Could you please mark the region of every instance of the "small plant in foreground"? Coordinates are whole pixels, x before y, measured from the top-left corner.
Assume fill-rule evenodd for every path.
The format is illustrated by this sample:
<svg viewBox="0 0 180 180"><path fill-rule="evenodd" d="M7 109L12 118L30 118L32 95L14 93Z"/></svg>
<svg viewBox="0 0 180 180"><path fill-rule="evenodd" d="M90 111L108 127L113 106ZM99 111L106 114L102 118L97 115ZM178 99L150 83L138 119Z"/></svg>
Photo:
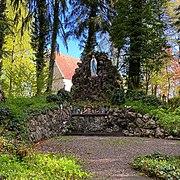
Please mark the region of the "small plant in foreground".
<svg viewBox="0 0 180 180"><path fill-rule="evenodd" d="M15 156L7 154L1 154L0 157L0 176L4 177L8 180L15 179L34 179L53 180L51 179L60 180L69 180L73 179L74 180L86 179L91 176L90 175L89 173L83 171L81 167L77 162L77 160L71 157L63 157L59 155L49 154L32 154L31 156L27 156L25 157L21 160Z"/></svg>
<svg viewBox="0 0 180 180"><path fill-rule="evenodd" d="M150 155L144 156L140 156L134 159L133 163L132 161L132 166L133 168L146 174L151 177L156 177L157 179L166 180L179 180L180 178L180 156L172 156L164 155L159 153L155 153Z"/></svg>

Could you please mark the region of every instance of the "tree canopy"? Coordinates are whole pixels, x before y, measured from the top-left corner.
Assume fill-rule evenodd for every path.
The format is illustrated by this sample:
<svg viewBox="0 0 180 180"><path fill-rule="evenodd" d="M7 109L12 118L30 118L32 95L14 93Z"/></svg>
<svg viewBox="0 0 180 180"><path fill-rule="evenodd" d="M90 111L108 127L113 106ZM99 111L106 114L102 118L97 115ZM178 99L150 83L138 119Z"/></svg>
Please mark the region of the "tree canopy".
<svg viewBox="0 0 180 180"><path fill-rule="evenodd" d="M60 43L56 42L59 35L68 49L68 38L72 37L76 39L83 50L83 54L91 52L92 54L97 48L98 42L103 41L108 39L109 43L103 48L117 59L117 66L119 73L123 75L124 79L124 87L131 89L145 89L147 94L152 89L162 86L153 78L161 72L169 73L170 78L169 69L173 63L178 61L173 55L175 51L171 50L171 57L167 64L166 60L169 56L167 52L170 36L167 32L167 28L172 28L174 33L179 37L179 9L178 0L174 1L167 0L151 1L139 0L135 1L127 0L116 1L106 0L45 0L41 1L33 0L0 0L0 70L1 84L7 95L16 96L27 96L29 93L33 95L52 90L53 74L56 47ZM168 89L166 93L171 93ZM179 39L176 44L179 45Z"/></svg>

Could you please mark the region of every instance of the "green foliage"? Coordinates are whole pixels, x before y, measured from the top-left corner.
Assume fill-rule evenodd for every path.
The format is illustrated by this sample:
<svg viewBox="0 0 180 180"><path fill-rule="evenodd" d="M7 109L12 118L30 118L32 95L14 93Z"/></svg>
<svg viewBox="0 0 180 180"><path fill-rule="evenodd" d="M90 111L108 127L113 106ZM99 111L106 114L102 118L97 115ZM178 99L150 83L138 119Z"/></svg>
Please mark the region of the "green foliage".
<svg viewBox="0 0 180 180"><path fill-rule="evenodd" d="M126 96L127 100L132 101L140 101L147 105L154 106L160 106L162 104L160 100L160 99L153 95L146 95L146 93L142 90L128 90Z"/></svg>
<svg viewBox="0 0 180 180"><path fill-rule="evenodd" d="M149 95L145 97L144 97L142 101L143 101L144 104L154 106L160 106L162 104L159 98L154 95Z"/></svg>
<svg viewBox="0 0 180 180"><path fill-rule="evenodd" d="M47 103L46 100L46 96L44 95L42 96L38 96L30 98L18 97L20 98L8 98L6 102L5 103L5 107L6 105L11 111L14 117L15 121L19 121L19 122L24 120L30 116L37 115L46 111L46 109L50 109L57 108L57 107L58 106L53 103ZM1 102L0 106L3 106L4 104L2 103Z"/></svg>
<svg viewBox="0 0 180 180"><path fill-rule="evenodd" d="M13 118L13 117L12 113L8 107L4 106L1 107L0 105L0 135L3 133L6 128L8 128L8 126L10 122Z"/></svg>
<svg viewBox="0 0 180 180"><path fill-rule="evenodd" d="M178 114L179 110L178 112L179 109L175 110L177 111L171 111L171 109L167 109L160 107L162 106L156 107L158 106L152 106L144 104L142 101L128 101L122 106L127 106L129 107L136 112L138 112L144 114L149 114L149 115L154 117L158 119L158 123L164 127L168 132L176 136L180 136L180 115Z"/></svg>
<svg viewBox="0 0 180 180"><path fill-rule="evenodd" d="M63 89L61 89L57 92L57 96L59 96L62 100L63 101L67 101L67 102L72 100L71 92L67 91Z"/></svg>
<svg viewBox="0 0 180 180"><path fill-rule="evenodd" d="M5 52L7 52L2 58L3 63L2 70L2 75L0 80L2 80L2 85L6 96L15 96L13 97L22 96L26 96L34 94L35 88L33 85L35 82L35 75L36 77L35 68L35 64L30 60L33 58L33 54L32 49L30 45L30 36L31 30L27 28L21 29L25 22L28 15L28 11L26 6L28 1L23 0L19 3L19 7L17 8L12 7L11 0L6 0L6 5L7 9L5 14L9 20L9 33L5 35L5 38L3 46ZM26 24L30 25L30 20Z"/></svg>
<svg viewBox="0 0 180 180"><path fill-rule="evenodd" d="M173 113L176 115L179 115L180 117L180 106L176 108Z"/></svg>
<svg viewBox="0 0 180 180"><path fill-rule="evenodd" d="M171 156L165 155L158 153L153 153L155 154L144 156L140 156L134 159L133 163L132 161L132 166L133 168L142 172L146 174L151 177L155 177L159 179L166 180L176 180L180 179L180 156Z"/></svg>
<svg viewBox="0 0 180 180"><path fill-rule="evenodd" d="M159 124L163 125L167 131L168 131L172 134L178 136L180 136L180 115L175 114L175 112L170 111L172 110L168 110L161 108L157 109L155 109L149 112L149 114L153 116L158 118L159 120Z"/></svg>
<svg viewBox="0 0 180 180"><path fill-rule="evenodd" d="M66 102L71 102L72 101L72 97L70 92L63 89L62 89L58 91L57 94L58 95L52 94L51 94L46 97L46 101L49 102L54 102L60 104Z"/></svg>
<svg viewBox="0 0 180 180"><path fill-rule="evenodd" d="M0 105L0 125L4 124L6 122L10 119L12 118L12 114L9 108L4 106L5 107L1 107Z"/></svg>
<svg viewBox="0 0 180 180"><path fill-rule="evenodd" d="M75 158L69 157L63 157L59 155L47 154L34 154L30 156L28 156L24 157L20 162L19 157L6 154L2 154L4 155L0 155L0 175L8 180L13 179L38 179L49 180L53 179L60 180L68 180L73 179L75 180L86 179L91 176L90 175L89 173L83 171L81 166L79 164Z"/></svg>
<svg viewBox="0 0 180 180"><path fill-rule="evenodd" d="M114 105L119 105L125 102L125 98L123 89L117 88L113 88L113 89L109 91L109 99L113 106Z"/></svg>
<svg viewBox="0 0 180 180"><path fill-rule="evenodd" d="M47 95L46 100L48 102L62 103L62 101L61 97L58 97L60 96L53 94L49 94L51 95Z"/></svg>
<svg viewBox="0 0 180 180"><path fill-rule="evenodd" d="M124 59L127 64L128 78L128 87L131 89L136 89L140 87L140 81L142 72L142 68L145 62L147 61L151 62L149 65L155 64L154 60L156 57L156 62L160 60L159 56L162 54L162 50L166 44L164 32L165 24L164 17L163 19L164 13L164 7L166 3L164 0L156 1L137 1L139 2L133 1L121 0L123 1L117 1L116 8L117 15L115 17L112 22L112 25L110 29L110 33L111 39L117 48L123 49L123 53Z"/></svg>
<svg viewBox="0 0 180 180"><path fill-rule="evenodd" d="M180 96L179 96L172 98L168 100L168 103L170 106L171 107L174 109L178 107L180 107Z"/></svg>
<svg viewBox="0 0 180 180"><path fill-rule="evenodd" d="M130 101L137 101L142 100L145 96L146 98L146 93L142 90L128 90L126 94L126 98Z"/></svg>
<svg viewBox="0 0 180 180"><path fill-rule="evenodd" d="M136 112L138 112L142 114L147 114L153 110L157 109L157 107L153 106L148 106L143 103L144 102L138 101L126 101L125 104L122 105L122 107L129 107Z"/></svg>
<svg viewBox="0 0 180 180"><path fill-rule="evenodd" d="M0 139L0 155L1 153L6 154L8 154L15 155L21 159L30 153L30 147L29 149L28 144L25 143L25 142L12 139L4 138L6 137L1 136Z"/></svg>
<svg viewBox="0 0 180 180"><path fill-rule="evenodd" d="M1 102L0 105L0 115L1 125L6 127L5 128L4 130L7 130L13 133L15 133L11 135L18 137L16 138L27 138L27 125L26 120L35 115L38 115L42 113L46 113L49 109L54 109L59 107L56 104L52 103L47 103L46 100L46 95L42 96L40 96L29 98L22 98L24 97L18 98L8 98L6 102L4 103Z"/></svg>

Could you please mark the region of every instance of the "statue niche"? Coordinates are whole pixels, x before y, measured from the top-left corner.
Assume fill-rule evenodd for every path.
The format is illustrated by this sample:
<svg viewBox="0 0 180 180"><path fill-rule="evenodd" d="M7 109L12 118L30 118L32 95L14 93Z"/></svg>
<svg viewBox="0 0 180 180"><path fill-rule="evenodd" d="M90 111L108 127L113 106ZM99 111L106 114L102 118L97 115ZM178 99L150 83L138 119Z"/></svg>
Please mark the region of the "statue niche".
<svg viewBox="0 0 180 180"><path fill-rule="evenodd" d="M118 82L122 82L119 74L116 68L112 64L111 60L108 58L107 54L99 52L97 52L93 54L90 53L85 55L81 58L82 63L78 63L79 68L76 69L73 77L72 80L73 85L71 89L74 101L89 101L108 102L108 90L111 88L120 88L121 84Z"/></svg>

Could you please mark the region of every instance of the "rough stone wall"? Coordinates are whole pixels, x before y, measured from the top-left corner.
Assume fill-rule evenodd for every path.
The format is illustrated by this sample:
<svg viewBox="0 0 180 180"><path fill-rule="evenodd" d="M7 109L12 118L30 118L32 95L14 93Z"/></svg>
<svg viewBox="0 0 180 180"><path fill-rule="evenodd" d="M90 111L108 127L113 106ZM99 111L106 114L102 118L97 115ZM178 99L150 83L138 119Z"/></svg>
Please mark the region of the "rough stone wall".
<svg viewBox="0 0 180 180"><path fill-rule="evenodd" d="M50 111L46 114L42 114L38 116L33 117L28 123L29 127L29 137L30 141L37 142L41 140L65 134L70 132L82 133L86 134L87 133L104 133L102 134L116 133L121 134L127 136L133 136L150 137L163 138L172 137L158 124L158 120L146 114L144 115L134 112L129 109L121 109L119 108L113 109L109 107L90 106L80 107L73 107L65 109L61 109Z"/></svg>
<svg viewBox="0 0 180 180"><path fill-rule="evenodd" d="M90 62L92 58L92 54L88 54L82 58L82 63L78 63L79 68L76 69L73 77L72 80L73 85L71 89L73 95L73 99L77 102L80 101L91 101L106 102L108 98L108 91L112 88L120 88L121 84L121 79L116 67L113 66L111 61L106 54L97 52L94 54L97 61L97 72L98 76L96 77L91 77L90 66Z"/></svg>
<svg viewBox="0 0 180 180"><path fill-rule="evenodd" d="M72 114L72 118L71 122L73 129L73 131L77 132L86 133L119 133L128 136L154 137L161 138L169 137L169 136L168 132L163 129L158 123L158 120L146 114L147 115L142 115L138 113L134 112L133 112L129 109L123 109L123 110L119 108L114 109L108 108L103 108L103 110L102 107L95 113L83 113L83 110L78 109L77 112ZM77 113L80 112L79 114Z"/></svg>
<svg viewBox="0 0 180 180"><path fill-rule="evenodd" d="M29 137L30 141L37 142L41 140L65 134L68 130L69 121L71 113L69 109L62 109L64 110L59 109L57 110L52 110L54 111L49 110L47 114L42 114L34 117L28 122L29 130Z"/></svg>

